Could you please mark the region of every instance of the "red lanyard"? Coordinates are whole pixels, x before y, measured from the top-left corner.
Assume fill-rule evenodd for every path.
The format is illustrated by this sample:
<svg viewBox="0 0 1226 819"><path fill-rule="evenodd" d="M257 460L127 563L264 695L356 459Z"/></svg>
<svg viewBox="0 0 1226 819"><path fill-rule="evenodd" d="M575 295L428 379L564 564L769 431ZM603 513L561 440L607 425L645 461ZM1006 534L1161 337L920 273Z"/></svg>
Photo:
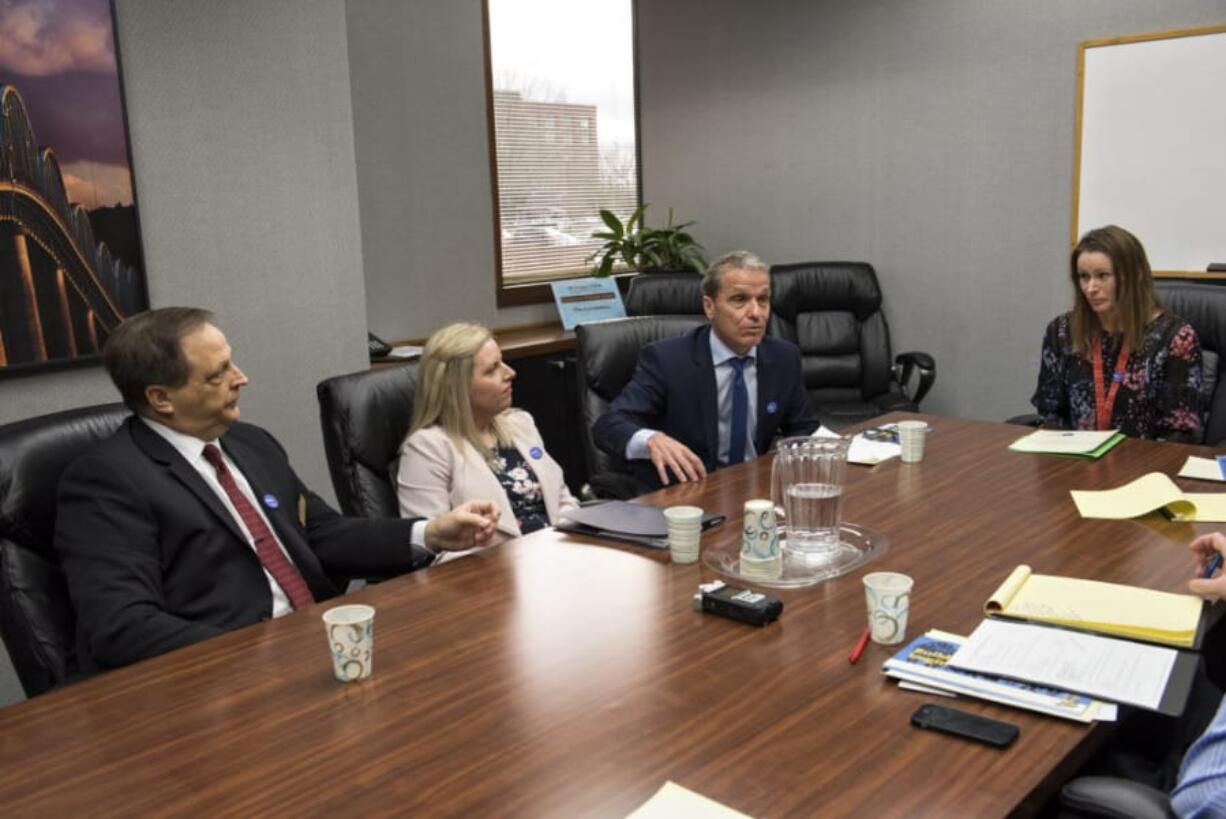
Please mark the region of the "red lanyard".
<svg viewBox="0 0 1226 819"><path fill-rule="evenodd" d="M1130 347L1125 339L1122 344L1116 363L1109 391L1104 390L1103 356L1102 347L1105 337L1099 337L1095 342L1093 353L1093 370L1095 385L1095 405L1097 426L1097 430L1106 430L1111 428L1112 411L1120 384L1123 380L1130 356Z"/></svg>

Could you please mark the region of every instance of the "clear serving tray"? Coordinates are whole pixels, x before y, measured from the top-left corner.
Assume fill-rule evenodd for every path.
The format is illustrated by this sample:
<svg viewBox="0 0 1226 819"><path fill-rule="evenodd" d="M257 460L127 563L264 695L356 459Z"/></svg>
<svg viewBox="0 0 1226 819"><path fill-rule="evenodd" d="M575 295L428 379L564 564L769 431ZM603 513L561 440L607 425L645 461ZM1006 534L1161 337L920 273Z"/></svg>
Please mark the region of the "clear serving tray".
<svg viewBox="0 0 1226 819"><path fill-rule="evenodd" d="M785 538L781 539L783 562L782 574L779 578L766 580L746 577L740 573L740 541L730 542L721 547L703 548L702 560L709 567L723 574L749 584L778 588L796 588L812 585L850 572L866 564L888 550L889 541L884 535L860 524L842 523L840 527L840 548L817 555L788 551Z"/></svg>

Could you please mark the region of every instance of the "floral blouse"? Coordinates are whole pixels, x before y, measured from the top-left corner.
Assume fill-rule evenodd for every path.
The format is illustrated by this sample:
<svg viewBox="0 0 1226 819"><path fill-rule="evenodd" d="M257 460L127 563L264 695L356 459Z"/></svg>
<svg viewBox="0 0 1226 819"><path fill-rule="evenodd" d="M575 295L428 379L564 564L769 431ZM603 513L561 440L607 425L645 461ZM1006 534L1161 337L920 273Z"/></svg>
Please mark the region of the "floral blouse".
<svg viewBox="0 0 1226 819"><path fill-rule="evenodd" d="M494 461L491 467L502 486L506 494L522 534L526 534L548 526L547 512L538 478L518 450L513 447L499 447Z"/></svg>
<svg viewBox="0 0 1226 819"><path fill-rule="evenodd" d="M1202 433L1203 375L1201 348L1193 327L1165 311L1147 324L1138 348L1131 353L1112 409L1111 426L1130 436L1154 439L1176 438L1198 442ZM1031 401L1048 426L1070 429L1095 429L1097 424L1093 360L1072 350L1070 314L1065 313L1049 323L1043 342L1041 366L1036 390ZM1104 390L1110 388L1122 344L1122 334L1103 334L1101 341Z"/></svg>

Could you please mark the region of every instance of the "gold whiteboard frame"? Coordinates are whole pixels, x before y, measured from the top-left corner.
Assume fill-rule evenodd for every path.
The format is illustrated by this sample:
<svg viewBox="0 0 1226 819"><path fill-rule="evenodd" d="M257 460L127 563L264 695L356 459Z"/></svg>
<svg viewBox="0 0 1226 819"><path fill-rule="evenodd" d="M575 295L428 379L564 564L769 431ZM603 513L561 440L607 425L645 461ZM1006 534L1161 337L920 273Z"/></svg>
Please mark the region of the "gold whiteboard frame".
<svg viewBox="0 0 1226 819"><path fill-rule="evenodd" d="M1158 40L1226 33L1226 24L1086 40L1078 42L1076 74L1077 82L1075 108L1073 187L1069 252L1075 248L1079 239L1080 170L1082 146L1082 123L1084 98L1085 58L1087 49ZM1156 277L1167 277L1213 279L1224 279L1226 275L1203 271L1155 270L1152 274Z"/></svg>

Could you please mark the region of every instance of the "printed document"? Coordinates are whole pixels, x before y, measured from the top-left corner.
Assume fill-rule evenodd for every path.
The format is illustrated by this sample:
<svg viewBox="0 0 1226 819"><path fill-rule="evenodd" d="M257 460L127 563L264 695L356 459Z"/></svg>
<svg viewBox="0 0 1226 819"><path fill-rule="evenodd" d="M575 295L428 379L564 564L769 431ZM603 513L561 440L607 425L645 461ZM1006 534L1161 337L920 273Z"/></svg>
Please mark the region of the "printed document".
<svg viewBox="0 0 1226 819"><path fill-rule="evenodd" d="M1154 710L1158 709L1177 656L1176 650L1036 625L984 620L949 661L950 666L992 675L1004 676L1083 693L1109 701L1139 705Z"/></svg>

